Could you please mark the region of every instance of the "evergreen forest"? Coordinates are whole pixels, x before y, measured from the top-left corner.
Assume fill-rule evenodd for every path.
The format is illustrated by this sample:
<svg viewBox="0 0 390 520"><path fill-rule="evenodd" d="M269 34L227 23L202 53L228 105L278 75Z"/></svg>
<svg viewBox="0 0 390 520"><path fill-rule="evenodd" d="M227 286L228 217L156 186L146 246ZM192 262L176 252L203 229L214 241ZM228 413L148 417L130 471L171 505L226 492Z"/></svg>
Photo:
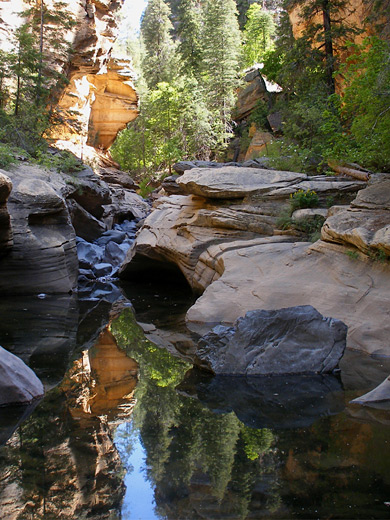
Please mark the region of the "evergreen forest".
<svg viewBox="0 0 390 520"><path fill-rule="evenodd" d="M141 21L141 28L137 37L130 33L118 43L119 50L132 58L138 77L136 86L140 99L140 115L120 133L110 151L115 161L139 181L169 174L174 163L180 160L215 160L223 162L232 160L231 143L239 138L241 149L250 141L248 135L251 125L261 131L271 131L270 116L277 114L282 123L265 152L275 168L312 173L330 173L329 166L336 162L357 164L371 171L387 171L390 167L390 71L389 4L387 0L364 1L364 17L355 25L352 21L353 3L346 0L265 0L261 2L246 0L149 0ZM0 51L0 167L6 167L13 159L16 150L43 163L52 128L65 123L72 114L61 114L55 104L67 80L64 71L72 53L66 34L75 22L58 1L55 12L49 10L43 2L33 2L24 14L26 21L15 34L12 51ZM245 121L236 122L235 115L238 91L248 70L256 68L261 78L278 86L279 94L271 93L266 103L261 100ZM68 169L78 168L72 159L66 157ZM295 30L290 22L295 12ZM53 63L53 50L57 58Z"/></svg>
<svg viewBox="0 0 390 520"><path fill-rule="evenodd" d="M236 137L245 145L251 123L259 130L270 131L268 116L274 113L281 115L282 127L266 150L274 166L283 169L316 173L330 173L329 166L333 161L353 163L375 171L386 171L390 166L390 58L388 14L389 4L385 1L365 2L365 17L359 25L351 22L352 3L344 0L293 0L256 2L227 0L184 0L178 1L150 0L143 15L139 37L131 37L121 45L133 56L138 74L138 90L140 94L140 116L120 134L111 150L113 156L124 169L136 174L167 173L175 161L189 159L229 161L229 143ZM276 83L281 89L280 96L270 95L267 103L260 102L244 124L236 122L234 116L236 95L246 71L255 66L264 79ZM292 12L298 13L300 32L293 34L290 16Z"/></svg>

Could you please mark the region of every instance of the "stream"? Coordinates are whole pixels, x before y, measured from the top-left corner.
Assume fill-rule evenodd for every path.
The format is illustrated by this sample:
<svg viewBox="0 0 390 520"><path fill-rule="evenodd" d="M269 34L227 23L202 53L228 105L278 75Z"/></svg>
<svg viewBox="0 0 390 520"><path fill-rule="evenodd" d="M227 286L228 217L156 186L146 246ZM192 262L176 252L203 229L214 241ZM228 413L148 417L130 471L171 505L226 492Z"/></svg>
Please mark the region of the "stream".
<svg viewBox="0 0 390 520"><path fill-rule="evenodd" d="M153 343L144 332L150 331L162 338L190 335L185 329L184 314L194 300L187 287L152 281L118 287L121 298L117 301L78 299L73 296L13 299L1 302L0 343L26 361L44 382L47 395L34 409L0 409L0 508L2 520L41 519L151 520L156 519L390 519L390 412L350 405L349 401L376 386L390 373L390 360L379 360L354 352L345 353L339 375L266 378L242 378L214 377L193 368L185 355Z"/></svg>

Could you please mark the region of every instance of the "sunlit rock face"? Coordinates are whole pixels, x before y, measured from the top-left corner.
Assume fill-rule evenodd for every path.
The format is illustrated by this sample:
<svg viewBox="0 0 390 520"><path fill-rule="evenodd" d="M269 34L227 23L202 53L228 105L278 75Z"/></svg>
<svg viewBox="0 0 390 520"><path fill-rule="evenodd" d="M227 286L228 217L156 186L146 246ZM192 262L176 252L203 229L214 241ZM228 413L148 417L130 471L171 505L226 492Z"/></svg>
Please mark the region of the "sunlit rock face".
<svg viewBox="0 0 390 520"><path fill-rule="evenodd" d="M371 7L368 2L362 2L358 0L347 0L345 6L338 8L338 15L332 12L332 17L337 20L342 20L345 25L349 27L353 27L361 30L365 24L365 20L370 13ZM302 10L305 4L305 3L292 7L289 11L289 16L293 32L295 38L301 37L306 28L305 17L302 16ZM359 44L367 34L360 34L350 35L348 39L353 39ZM314 22L319 24L323 23L322 13L319 11L315 17Z"/></svg>
<svg viewBox="0 0 390 520"><path fill-rule="evenodd" d="M77 114L77 124L64 126L57 130L55 137L62 141L71 141L75 146L71 150L82 158L88 154L88 146L105 150L110 147L119 131L126 127L127 123L135 119L138 115L138 97L132 82L134 78L129 60L115 59L109 59L107 64L102 67L97 73L93 72L89 73L81 69L72 73L70 82L59 101L59 108ZM61 148L65 147L58 143Z"/></svg>
<svg viewBox="0 0 390 520"><path fill-rule="evenodd" d="M59 98L57 108L62 114L69 115L65 124L55 130L51 137L57 140L73 142L76 146L72 151L83 157L83 148L90 146L105 150L112 144L119 130L123 129L128 122L136 118L138 114L138 98L133 85L134 74L129 60L115 59L110 55L117 35L117 15L122 6L122 0L63 0L60 7L73 17L77 23L72 29L64 32L59 28L61 36L71 45L72 53L69 62L53 49L49 50L53 58L51 65L54 69L66 75L69 83ZM16 29L23 21L18 13L30 7L27 1L0 1L0 44L2 49L10 50L14 47L13 38ZM45 0L45 6L50 10L56 10L56 0Z"/></svg>

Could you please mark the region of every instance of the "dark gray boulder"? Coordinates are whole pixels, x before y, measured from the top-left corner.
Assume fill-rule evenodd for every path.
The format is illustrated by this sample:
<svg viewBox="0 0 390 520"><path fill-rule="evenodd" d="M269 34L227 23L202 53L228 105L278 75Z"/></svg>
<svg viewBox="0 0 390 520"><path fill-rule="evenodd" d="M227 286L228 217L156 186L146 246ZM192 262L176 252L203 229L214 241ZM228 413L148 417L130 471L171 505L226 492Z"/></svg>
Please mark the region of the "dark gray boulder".
<svg viewBox="0 0 390 520"><path fill-rule="evenodd" d="M93 271L97 278L110 276L112 272L112 268L111 264L107 263L99 263L93 266Z"/></svg>
<svg viewBox="0 0 390 520"><path fill-rule="evenodd" d="M75 201L70 198L67 203L73 226L77 235L87 241L91 242L101 236L107 229L105 225L88 212Z"/></svg>
<svg viewBox="0 0 390 520"><path fill-rule="evenodd" d="M23 404L30 403L44 394L43 386L41 382L32 370L19 358L0 346L0 406L11 404Z"/></svg>
<svg viewBox="0 0 390 520"><path fill-rule="evenodd" d="M111 229L103 233L101 237L100 238L96 240L96 244L100 246L104 246L108 244L110 242L115 242L119 244L123 242L127 237L126 233L123 231L115 229Z"/></svg>
<svg viewBox="0 0 390 520"><path fill-rule="evenodd" d="M311 306L299 306L275 310L258 310L250 311L243 317L238 319L232 327L218 326L200 339L196 355L195 364L216 374L247 375L311 374L332 372L338 365L346 347L347 326L339 320L324 317Z"/></svg>
<svg viewBox="0 0 390 520"><path fill-rule="evenodd" d="M130 240L126 240L126 241L120 244L113 242L109 242L106 247L104 256L103 261L110 264L114 267L119 267L123 262L126 256L126 254L132 243Z"/></svg>
<svg viewBox="0 0 390 520"><path fill-rule="evenodd" d="M77 250L80 267L88 269L101 262L104 253L104 249L98 245L87 242L82 239L78 238L77 243Z"/></svg>

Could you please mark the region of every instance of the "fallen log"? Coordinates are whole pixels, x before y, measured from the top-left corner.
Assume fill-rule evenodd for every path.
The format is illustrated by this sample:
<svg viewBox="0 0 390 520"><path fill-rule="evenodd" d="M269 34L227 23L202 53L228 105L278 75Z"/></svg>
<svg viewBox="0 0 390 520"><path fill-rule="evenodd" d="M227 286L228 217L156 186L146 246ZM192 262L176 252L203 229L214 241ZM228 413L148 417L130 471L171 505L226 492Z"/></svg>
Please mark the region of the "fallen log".
<svg viewBox="0 0 390 520"><path fill-rule="evenodd" d="M349 166L337 162L333 160L328 160L328 166L338 174L342 175L346 175L363 181L368 181L370 178L370 172L366 170L366 171L353 168Z"/></svg>

